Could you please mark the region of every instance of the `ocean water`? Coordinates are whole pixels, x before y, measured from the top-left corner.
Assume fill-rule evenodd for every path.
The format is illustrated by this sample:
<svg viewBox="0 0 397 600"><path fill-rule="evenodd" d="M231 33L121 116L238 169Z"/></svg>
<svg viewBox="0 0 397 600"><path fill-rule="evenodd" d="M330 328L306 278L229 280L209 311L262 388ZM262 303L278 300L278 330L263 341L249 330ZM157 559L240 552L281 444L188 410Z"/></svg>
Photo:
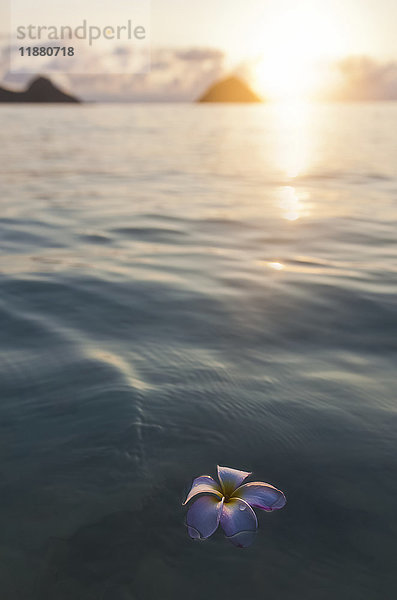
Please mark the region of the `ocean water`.
<svg viewBox="0 0 397 600"><path fill-rule="evenodd" d="M397 407L396 394L397 325L397 107L396 103L303 106L198 106L178 105L1 107L0 318L0 474L0 597L5 600L101 600L204 599L375 600L394 597L396 586ZM256 479L272 483L285 492L289 504L280 512L259 515L259 532L251 549L237 550L219 532L206 542L193 542L187 536L181 504L194 476L215 473L216 463L254 472Z"/></svg>

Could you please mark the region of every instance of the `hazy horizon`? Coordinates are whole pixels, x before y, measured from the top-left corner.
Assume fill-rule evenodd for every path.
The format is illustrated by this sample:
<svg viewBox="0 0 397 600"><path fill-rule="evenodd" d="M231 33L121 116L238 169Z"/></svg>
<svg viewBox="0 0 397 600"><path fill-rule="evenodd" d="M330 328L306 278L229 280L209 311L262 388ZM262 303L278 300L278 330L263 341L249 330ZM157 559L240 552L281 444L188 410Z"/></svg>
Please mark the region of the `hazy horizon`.
<svg viewBox="0 0 397 600"><path fill-rule="evenodd" d="M281 99L266 95L255 80L253 64L245 63L234 69L229 69L225 66L226 58L220 50L207 48L190 48L185 49L164 49L152 52L154 57L150 74L116 75L44 75L60 86L84 101L103 102L186 102L196 101L213 83L232 75L237 76L247 83L264 101L277 101ZM297 100L318 101L390 101L397 100L397 61L379 62L367 56L350 56L340 61L325 65L330 74L331 82L306 97L297 96ZM0 82L2 86L12 89L23 89L40 73L32 74L11 75L4 72ZM286 100L296 100L293 95Z"/></svg>
<svg viewBox="0 0 397 600"><path fill-rule="evenodd" d="M204 1L199 5L179 0L169 0L166 5L158 0L152 0L150 29L151 67L149 72L134 76L135 65L127 75L102 75L107 59L100 44L90 61L80 49L78 59L83 73L91 72L93 60L98 75L86 77L72 74L57 77L56 81L84 100L103 101L190 101L195 99L213 82L229 74L236 74L244 78L264 99L281 100L312 99L351 100L397 100L397 40L394 27L397 17L397 6L393 0L362 0L359 4L355 1L303 0L298 6L291 0L261 2L236 0L231 7L224 0ZM33 75L8 74L7 39L8 6L0 5L3 47L0 56L0 81L11 86L24 85ZM126 73L129 62L138 60L130 46L120 43L112 72Z"/></svg>

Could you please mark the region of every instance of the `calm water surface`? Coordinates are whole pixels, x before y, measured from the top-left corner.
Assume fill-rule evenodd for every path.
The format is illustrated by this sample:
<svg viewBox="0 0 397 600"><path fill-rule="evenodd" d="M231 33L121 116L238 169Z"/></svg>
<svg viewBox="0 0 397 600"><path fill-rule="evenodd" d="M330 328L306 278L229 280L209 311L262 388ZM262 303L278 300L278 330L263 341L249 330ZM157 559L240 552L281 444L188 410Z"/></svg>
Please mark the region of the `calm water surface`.
<svg viewBox="0 0 397 600"><path fill-rule="evenodd" d="M166 106L1 107L0 320L0 428L1 476L0 597L5 600L123 600L182 599L375 600L394 597L396 586L397 405L395 392L397 348L397 104L364 104L308 107ZM181 503L193 476L214 473L217 463L255 472L256 478L277 485L287 494L288 506L278 513L260 515L260 528L254 547L241 552L218 534L203 544L188 540Z"/></svg>

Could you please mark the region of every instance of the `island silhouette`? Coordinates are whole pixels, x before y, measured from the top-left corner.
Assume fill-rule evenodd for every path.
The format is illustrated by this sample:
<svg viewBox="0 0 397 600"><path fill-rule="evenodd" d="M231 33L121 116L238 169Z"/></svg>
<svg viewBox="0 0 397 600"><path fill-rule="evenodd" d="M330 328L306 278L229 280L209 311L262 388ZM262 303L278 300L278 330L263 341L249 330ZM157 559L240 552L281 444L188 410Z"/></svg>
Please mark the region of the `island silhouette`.
<svg viewBox="0 0 397 600"><path fill-rule="evenodd" d="M228 103L260 103L264 100L258 96L249 86L249 85L237 76L230 76L213 84L197 101L201 103L211 102Z"/></svg>
<svg viewBox="0 0 397 600"><path fill-rule="evenodd" d="M26 90L22 91L16 91L0 87L0 102L17 103L19 102L24 103L78 103L81 101L75 97L64 92L54 85L49 79L42 77L37 77L29 84Z"/></svg>

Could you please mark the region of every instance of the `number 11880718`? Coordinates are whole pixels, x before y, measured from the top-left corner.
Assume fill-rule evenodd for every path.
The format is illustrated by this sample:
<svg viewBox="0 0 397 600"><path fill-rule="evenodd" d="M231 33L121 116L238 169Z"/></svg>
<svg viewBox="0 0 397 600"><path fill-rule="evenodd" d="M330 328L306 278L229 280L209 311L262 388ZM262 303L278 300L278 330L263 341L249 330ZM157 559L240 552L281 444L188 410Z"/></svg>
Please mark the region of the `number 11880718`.
<svg viewBox="0 0 397 600"><path fill-rule="evenodd" d="M55 56L53 57L59 56L70 57L75 55L75 51L74 47L67 47L53 46L55 47L47 46L41 47L20 47L19 50L20 55L23 57L27 56L28 57L46 56L50 57Z"/></svg>

